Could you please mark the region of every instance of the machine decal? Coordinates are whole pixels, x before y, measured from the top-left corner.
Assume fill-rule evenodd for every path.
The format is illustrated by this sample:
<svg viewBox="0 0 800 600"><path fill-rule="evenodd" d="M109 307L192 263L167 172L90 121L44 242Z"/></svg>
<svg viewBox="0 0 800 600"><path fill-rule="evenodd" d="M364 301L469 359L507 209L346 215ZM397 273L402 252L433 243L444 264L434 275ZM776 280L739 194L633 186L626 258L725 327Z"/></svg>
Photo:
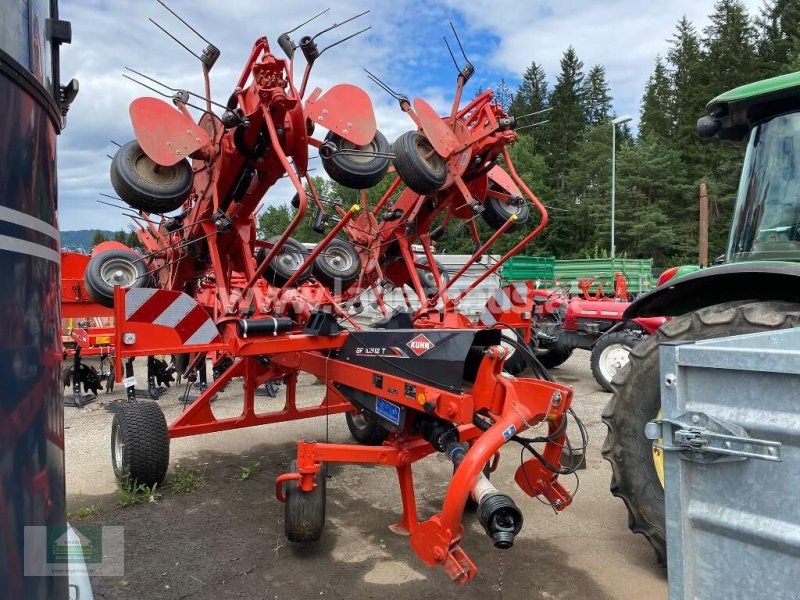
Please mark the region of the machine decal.
<svg viewBox="0 0 800 600"><path fill-rule="evenodd" d="M423 334L420 334L412 339L406 344L417 356L421 355L435 347L435 344Z"/></svg>
<svg viewBox="0 0 800 600"><path fill-rule="evenodd" d="M376 397L376 413L380 416L397 425L400 423L400 415L401 411L400 407L393 403L380 397Z"/></svg>

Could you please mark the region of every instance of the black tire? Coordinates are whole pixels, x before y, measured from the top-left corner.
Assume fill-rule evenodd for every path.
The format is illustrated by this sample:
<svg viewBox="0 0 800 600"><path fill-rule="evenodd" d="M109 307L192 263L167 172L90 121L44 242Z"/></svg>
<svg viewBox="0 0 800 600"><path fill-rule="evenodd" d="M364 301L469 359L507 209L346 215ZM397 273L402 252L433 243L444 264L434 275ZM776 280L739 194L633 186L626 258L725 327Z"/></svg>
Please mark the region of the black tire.
<svg viewBox="0 0 800 600"><path fill-rule="evenodd" d="M119 405L115 412L112 423L111 440L111 457L115 476L120 485L131 488L141 484L151 487L162 483L166 475L169 463L169 437L165 418L159 406L152 402L141 402L137 401Z"/></svg>
<svg viewBox="0 0 800 600"><path fill-rule="evenodd" d="M353 144L333 132L329 132L325 138L325 143L332 143L340 150L346 151L327 158L321 157L322 165L329 176L336 182L346 187L359 190L373 187L383 179L390 165L390 160L388 156L390 149L389 143L380 131L376 131L375 137L368 145L358 148ZM383 156L374 156L378 152Z"/></svg>
<svg viewBox="0 0 800 600"><path fill-rule="evenodd" d="M427 256L415 259L416 264L424 266L421 268L417 268L416 271L425 292L427 296L431 296L439 291L438 283L435 279L433 271L427 268L428 263ZM449 281L450 277L449 273L440 261L433 259L441 276L442 282L445 286Z"/></svg>
<svg viewBox="0 0 800 600"><path fill-rule="evenodd" d="M551 369L559 366L568 360L573 353L574 348L557 342L544 349L540 348L536 350L536 357L545 368Z"/></svg>
<svg viewBox="0 0 800 600"><path fill-rule="evenodd" d="M278 287L283 286L308 257L309 253L303 244L293 238L289 237L284 244L280 251L266 268L263 273L263 277L271 284ZM296 281L299 285L310 277L313 265L309 265ZM264 248L259 248L255 255L258 265L266 258L268 251ZM274 245L281 237L275 236L266 241Z"/></svg>
<svg viewBox="0 0 800 600"><path fill-rule="evenodd" d="M657 564L666 565L666 544L663 488L653 461L651 440L646 439L644 432L646 424L655 418L661 407L660 391L659 344L674 340L689 341L796 327L800 326L800 306L796 303L774 302L734 302L709 307L678 317L664 324L657 332L634 347L630 354L630 361L619 373L612 383L614 394L602 413L602 419L608 428L608 433L602 448L602 456L611 463L613 473L610 488L613 495L623 500L629 512L629 528L635 533L642 533L655 549Z"/></svg>
<svg viewBox="0 0 800 600"><path fill-rule="evenodd" d="M166 213L180 208L191 192L193 180L192 165L185 159L170 167L158 165L145 154L138 142L134 140L121 147L116 153L111 164L110 177L112 186L121 199L134 209L150 213Z"/></svg>
<svg viewBox="0 0 800 600"><path fill-rule="evenodd" d="M298 543L305 543L318 541L322 536L325 525L326 501L326 485L325 466L322 462L315 478L315 486L312 492L304 492L299 486L297 481L287 481L284 486L285 492L285 533L288 541ZM289 466L289 472L297 472L296 460L292 460Z"/></svg>
<svg viewBox="0 0 800 600"><path fill-rule="evenodd" d="M370 446L380 446L389 437L390 431L383 427L377 417L366 411L359 411L357 412L346 412L345 417L348 428L353 438L360 444Z"/></svg>
<svg viewBox="0 0 800 600"><path fill-rule="evenodd" d="M104 307L113 308L114 304L114 285L120 285L123 289L142 288L147 287L150 278L143 258L132 250L114 249L102 252L92 257L87 266L84 276L85 285L89 298Z"/></svg>
<svg viewBox="0 0 800 600"><path fill-rule="evenodd" d="M445 160L434 151L432 146L425 136L418 131L408 131L400 136L394 143L392 147L394 156L393 163L398 175L408 188L419 194L430 194L441 188L446 183L447 171Z"/></svg>
<svg viewBox="0 0 800 600"><path fill-rule="evenodd" d="M484 209L481 215L488 225L495 230L503 226L512 215L516 215L517 219L505 232L512 231L519 229L529 219L529 204L524 203L519 206L515 206L493 197L487 197L483 205Z"/></svg>
<svg viewBox="0 0 800 600"><path fill-rule="evenodd" d="M312 269L314 276L318 282L339 294L349 288L360 276L362 265L361 260L355 249L349 242L336 238L328 245L314 261Z"/></svg>
<svg viewBox="0 0 800 600"><path fill-rule="evenodd" d="M640 342L641 338L626 331L616 331L611 333L601 336L592 348L590 361L592 373L597 383L607 392L613 392L611 382L616 374L628 363L630 350Z"/></svg>

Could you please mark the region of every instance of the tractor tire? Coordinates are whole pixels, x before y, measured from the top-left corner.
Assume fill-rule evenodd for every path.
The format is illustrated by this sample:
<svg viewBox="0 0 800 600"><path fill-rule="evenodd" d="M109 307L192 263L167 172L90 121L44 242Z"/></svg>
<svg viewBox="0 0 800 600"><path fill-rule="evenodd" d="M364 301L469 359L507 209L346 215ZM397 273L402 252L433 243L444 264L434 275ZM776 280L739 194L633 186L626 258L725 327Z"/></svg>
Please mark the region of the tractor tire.
<svg viewBox="0 0 800 600"><path fill-rule="evenodd" d="M366 411L351 412L345 414L347 426L353 438L360 444L368 446L380 446L388 437L390 432L381 425L377 417Z"/></svg>
<svg viewBox="0 0 800 600"><path fill-rule="evenodd" d="M438 190L445 184L447 177L447 169L444 159L435 152L432 146L425 136L418 131L408 131L400 136L393 144L392 148L394 155L393 164L398 175L405 185L416 193L424 195L430 194Z"/></svg>
<svg viewBox="0 0 800 600"><path fill-rule="evenodd" d="M291 542L305 543L318 541L322 536L325 525L326 501L326 485L325 466L323 462L316 475L314 489L310 492L306 492L300 489L297 481L286 481L285 486L285 514L284 522L286 538ZM289 472L297 472L296 459L289 464Z"/></svg>
<svg viewBox="0 0 800 600"><path fill-rule="evenodd" d="M312 270L317 281L338 294L342 293L359 279L362 265L360 257L354 248L349 242L339 239L333 239L330 243L314 261Z"/></svg>
<svg viewBox="0 0 800 600"><path fill-rule="evenodd" d="M153 402L140 402L136 401L120 405L115 411L112 423L111 440L111 452L112 464L115 476L120 485L132 489L139 485L154 486L163 483L169 464L169 437L165 417L158 405Z"/></svg>
<svg viewBox="0 0 800 600"><path fill-rule="evenodd" d="M659 344L675 340L689 341L796 327L800 326L800 304L783 302L729 302L708 307L667 321L657 332L637 345L631 350L629 363L622 369L612 383L614 394L602 413L602 419L609 430L602 448L602 456L611 463L613 472L610 488L613 495L623 500L629 512L629 528L635 533L642 533L654 548L658 565L666 565L666 541L663 485L656 466L652 443L644 434L646 424L656 418L661 408L661 380L659 368Z"/></svg>
<svg viewBox="0 0 800 600"><path fill-rule="evenodd" d="M332 143L340 150L345 150L345 153L336 153L332 156L327 158L321 157L323 167L328 175L336 182L348 188L359 190L371 188L381 181L386 174L390 165L390 160L388 156L391 150L388 142L380 131L376 131L375 137L368 145L358 148L353 144L333 132L329 132L325 138L325 143ZM383 156L375 156L376 152Z"/></svg>
<svg viewBox="0 0 800 600"><path fill-rule="evenodd" d="M626 331L617 331L600 337L591 350L591 371L597 383L607 392L613 392L611 382L616 374L628 363L631 349L640 342L641 338Z"/></svg>
<svg viewBox="0 0 800 600"><path fill-rule="evenodd" d="M144 260L139 254L128 250L116 249L102 252L92 257L87 265L84 277L85 286L90 299L104 307L113 308L114 304L114 286L118 285L125 289L140 288L147 287L150 279Z"/></svg>
<svg viewBox="0 0 800 600"><path fill-rule="evenodd" d="M564 345L557 343L545 349L537 349L535 353L537 358L545 368L550 369L560 366L570 358L575 348Z"/></svg>
<svg viewBox="0 0 800 600"><path fill-rule="evenodd" d="M294 274L308 257L308 251L303 244L289 236L280 251L267 266L263 273L263 277L273 286L282 287ZM295 284L300 284L310 277L313 265L309 265L296 281ZM255 255L258 265L266 258L268 251L264 248L259 248ZM279 240L281 236L273 236L267 242L273 244Z"/></svg>
<svg viewBox="0 0 800 600"><path fill-rule="evenodd" d="M173 211L180 208L191 192L193 181L193 170L188 160L184 159L172 166L167 167L158 165L144 153L138 142L134 140L121 147L116 153L111 164L110 177L112 186L121 199L137 211L161 214Z"/></svg>
<svg viewBox="0 0 800 600"><path fill-rule="evenodd" d="M506 231L507 232L518 230L528 220L530 213L529 206L526 202L520 206L516 206L506 203L499 199L492 197L487 197L483 205L484 209L481 215L484 220L492 229L496 230L503 226L512 215L516 215L517 219Z"/></svg>

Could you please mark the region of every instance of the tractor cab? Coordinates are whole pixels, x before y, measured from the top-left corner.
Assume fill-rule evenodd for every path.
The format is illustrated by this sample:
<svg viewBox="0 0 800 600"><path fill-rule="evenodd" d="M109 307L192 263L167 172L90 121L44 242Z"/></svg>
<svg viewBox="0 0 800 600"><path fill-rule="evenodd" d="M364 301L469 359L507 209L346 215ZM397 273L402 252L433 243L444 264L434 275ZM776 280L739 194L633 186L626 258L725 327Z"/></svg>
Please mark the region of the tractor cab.
<svg viewBox="0 0 800 600"><path fill-rule="evenodd" d="M739 188L725 262L759 261L763 260L800 261L800 73L794 73L739 87L719 96L708 104L709 114L698 122L698 131L701 137L717 137L723 141L747 146Z"/></svg>

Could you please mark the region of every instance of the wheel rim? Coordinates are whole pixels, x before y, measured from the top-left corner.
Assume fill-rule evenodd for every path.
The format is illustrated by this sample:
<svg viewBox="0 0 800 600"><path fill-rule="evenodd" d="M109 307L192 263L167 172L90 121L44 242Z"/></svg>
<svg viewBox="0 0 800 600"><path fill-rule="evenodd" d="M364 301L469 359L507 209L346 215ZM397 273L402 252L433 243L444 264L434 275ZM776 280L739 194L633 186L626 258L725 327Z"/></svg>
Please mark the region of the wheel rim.
<svg viewBox="0 0 800 600"><path fill-rule="evenodd" d="M125 446L121 432L121 428L118 427L115 431L114 438L114 450L113 457L115 466L118 472L123 472L123 462L124 448Z"/></svg>
<svg viewBox="0 0 800 600"><path fill-rule="evenodd" d="M428 140L422 137L418 137L415 146L415 150L419 157L427 166L431 172L438 173L442 171L443 163L441 159L434 150L433 147Z"/></svg>
<svg viewBox="0 0 800 600"><path fill-rule="evenodd" d="M144 181L156 186L169 186L175 182L179 176L179 169L173 166L167 167L158 165L151 159L147 155L142 152L136 156L133 162L132 167L137 176Z"/></svg>
<svg viewBox="0 0 800 600"><path fill-rule="evenodd" d="M129 260L121 258L111 258L103 263L100 270L100 276L102 280L112 288L118 285L123 288L130 288L139 278L139 274L134 264Z"/></svg>
<svg viewBox="0 0 800 600"><path fill-rule="evenodd" d="M656 442L653 443L652 450L652 455L654 466L660 483L663 489L665 485L664 472L664 452L659 446L663 446L663 438L659 438ZM659 409L656 419L662 419L662 410Z"/></svg>
<svg viewBox="0 0 800 600"><path fill-rule="evenodd" d="M301 252L291 249L284 248L276 258L277 263L284 269L290 272L297 271L304 261L304 257Z"/></svg>
<svg viewBox="0 0 800 600"><path fill-rule="evenodd" d="M366 428L368 424L367 419L363 412L356 412L351 414L351 421L354 427L360 430Z"/></svg>
<svg viewBox="0 0 800 600"><path fill-rule="evenodd" d="M323 254L326 264L330 266L331 268L340 272L346 272L352 269L355 262L352 255L344 248L340 246L330 246Z"/></svg>
<svg viewBox="0 0 800 600"><path fill-rule="evenodd" d="M352 162L360 164L367 164L376 159L375 155L378 151L378 149L374 139L369 144L359 147L347 140L343 140L340 144L341 149L348 151L343 155Z"/></svg>
<svg viewBox="0 0 800 600"><path fill-rule="evenodd" d="M618 371L629 362L630 346L620 343L610 345L604 349L600 356L599 365L601 373L606 381L611 382Z"/></svg>

